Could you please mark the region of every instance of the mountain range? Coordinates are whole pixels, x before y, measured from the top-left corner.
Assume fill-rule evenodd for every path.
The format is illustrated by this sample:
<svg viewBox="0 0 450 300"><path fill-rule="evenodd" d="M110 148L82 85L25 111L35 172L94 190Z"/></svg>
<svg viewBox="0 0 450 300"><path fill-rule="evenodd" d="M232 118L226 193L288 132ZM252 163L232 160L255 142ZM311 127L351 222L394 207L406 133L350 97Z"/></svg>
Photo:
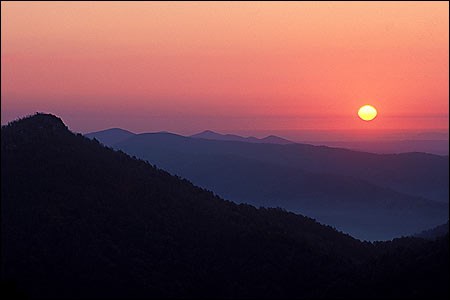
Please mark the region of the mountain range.
<svg viewBox="0 0 450 300"><path fill-rule="evenodd" d="M104 146L96 141L71 132L59 118L46 114L38 114L9 123L1 128L1 218L1 264L2 294L9 292L8 297L92 299L97 298L165 298L306 299L417 298L446 299L449 295L449 244L448 235L432 241L419 238L402 238L387 242L368 243L360 241L304 216L273 208L260 208L226 201L209 191L195 186L186 180L172 175L142 160Z"/></svg>
<svg viewBox="0 0 450 300"><path fill-rule="evenodd" d="M234 141L253 143L260 143L279 144L283 145L296 143L347 149L365 152L383 154L394 154L412 152L420 152L438 155L448 156L449 152L449 145L448 138L445 140L445 134L427 134L417 135L416 139L391 140L376 140L354 141L308 141L296 142L274 135L270 135L264 138L249 137L245 137L233 134L222 134L209 130L204 131L187 137L206 139L211 140ZM84 134L88 137L96 137L98 140L107 145L112 145L135 134L127 130L115 128ZM418 138L426 138L430 136L433 139L417 139ZM157 132L160 133L171 133L169 132Z"/></svg>
<svg viewBox="0 0 450 300"><path fill-rule="evenodd" d="M288 140L277 136L271 135L261 139L252 136L248 137L243 137L238 135L228 134L221 134L208 130L207 130L200 133L189 136L193 138L198 138L211 140L234 141L254 143L262 143L279 144L283 145L288 144L293 144L294 142Z"/></svg>
<svg viewBox="0 0 450 300"><path fill-rule="evenodd" d="M106 145L148 161L174 174L190 180L195 184L213 191L222 197L238 203L247 203L258 206L271 207L279 207L310 216L325 224L331 225L355 237L366 240L385 240L404 235L409 235L444 223L448 218L448 157L421 153L410 153L383 155L353 151L346 149L295 143L285 144L253 143L238 141L211 140L187 137L169 133L153 133L135 134L116 143L108 143L103 139L104 131L101 136L93 133L86 136L97 139Z"/></svg>
<svg viewBox="0 0 450 300"><path fill-rule="evenodd" d="M260 139L252 136L248 137L243 137L238 135L230 134L222 134L209 130L204 131L190 136L188 137L195 138L211 140L234 141L246 142L251 143L259 143L282 144L293 144L294 142L288 140L277 136L271 135ZM95 138L101 142L106 145L112 145L128 138L136 134L126 130L118 128L112 128L104 130L85 134L85 136L91 138ZM170 135L170 132L158 132L162 134L166 133Z"/></svg>

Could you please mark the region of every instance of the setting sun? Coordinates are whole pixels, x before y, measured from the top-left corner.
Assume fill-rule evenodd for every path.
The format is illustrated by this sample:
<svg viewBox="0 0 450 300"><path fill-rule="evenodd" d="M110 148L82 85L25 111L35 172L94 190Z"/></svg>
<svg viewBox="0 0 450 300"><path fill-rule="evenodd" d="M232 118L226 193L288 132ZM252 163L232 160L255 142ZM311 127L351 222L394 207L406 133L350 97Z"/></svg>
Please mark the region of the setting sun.
<svg viewBox="0 0 450 300"><path fill-rule="evenodd" d="M358 111L358 115L362 120L366 121L370 121L374 119L377 115L377 111L373 106L369 105L365 105L361 107L360 108Z"/></svg>

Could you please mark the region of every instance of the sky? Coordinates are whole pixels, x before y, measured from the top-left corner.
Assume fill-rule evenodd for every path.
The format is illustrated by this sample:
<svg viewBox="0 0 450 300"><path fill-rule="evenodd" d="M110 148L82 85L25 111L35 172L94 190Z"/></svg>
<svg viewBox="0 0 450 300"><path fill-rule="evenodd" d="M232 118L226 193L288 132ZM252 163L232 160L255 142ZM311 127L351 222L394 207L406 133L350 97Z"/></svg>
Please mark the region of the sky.
<svg viewBox="0 0 450 300"><path fill-rule="evenodd" d="M1 1L1 124L37 111L57 114L74 131L83 133L114 127L124 128L136 132L170 131L182 134L191 134L208 129L220 132L261 136L277 133L290 138L303 139L318 139L342 137L360 139L395 133L448 132L449 98L449 2L435 2L132 2L15 2ZM357 117L358 108L365 104L375 105L379 113L375 121L365 122Z"/></svg>

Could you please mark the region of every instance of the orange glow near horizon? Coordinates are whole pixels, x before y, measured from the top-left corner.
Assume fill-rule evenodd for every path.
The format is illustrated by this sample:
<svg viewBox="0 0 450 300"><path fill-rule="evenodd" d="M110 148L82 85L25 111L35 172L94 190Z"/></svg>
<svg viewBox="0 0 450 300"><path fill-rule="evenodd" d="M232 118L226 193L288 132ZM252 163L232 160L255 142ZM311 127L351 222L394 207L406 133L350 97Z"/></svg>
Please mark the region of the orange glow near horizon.
<svg viewBox="0 0 450 300"><path fill-rule="evenodd" d="M84 132L119 126L137 132L165 130L187 134L206 129L235 133L270 130L341 130L352 131L415 130L419 131L448 130L449 70L449 2L425 2L124 2L2 2L1 72L2 124L21 115L42 111L61 115L73 130ZM384 115L377 117L377 122L361 122L355 112L362 99L379 99L373 105Z"/></svg>

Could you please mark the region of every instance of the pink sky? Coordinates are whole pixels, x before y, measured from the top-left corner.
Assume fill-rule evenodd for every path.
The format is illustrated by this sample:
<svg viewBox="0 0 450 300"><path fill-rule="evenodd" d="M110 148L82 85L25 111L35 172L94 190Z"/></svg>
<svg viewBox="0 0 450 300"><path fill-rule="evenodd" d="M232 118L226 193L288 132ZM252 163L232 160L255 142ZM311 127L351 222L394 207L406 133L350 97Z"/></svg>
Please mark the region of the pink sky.
<svg viewBox="0 0 450 300"><path fill-rule="evenodd" d="M60 116L72 130L83 133L113 127L121 127L137 132L166 130L186 134L208 129L224 132L261 135L279 132L311 132L340 131L359 138L389 131L448 131L449 89L449 2L428 2L224 2L2 2L1 74L2 124L18 117L40 111L53 113ZM360 105L373 104L380 114L373 122L363 122L355 115Z"/></svg>

